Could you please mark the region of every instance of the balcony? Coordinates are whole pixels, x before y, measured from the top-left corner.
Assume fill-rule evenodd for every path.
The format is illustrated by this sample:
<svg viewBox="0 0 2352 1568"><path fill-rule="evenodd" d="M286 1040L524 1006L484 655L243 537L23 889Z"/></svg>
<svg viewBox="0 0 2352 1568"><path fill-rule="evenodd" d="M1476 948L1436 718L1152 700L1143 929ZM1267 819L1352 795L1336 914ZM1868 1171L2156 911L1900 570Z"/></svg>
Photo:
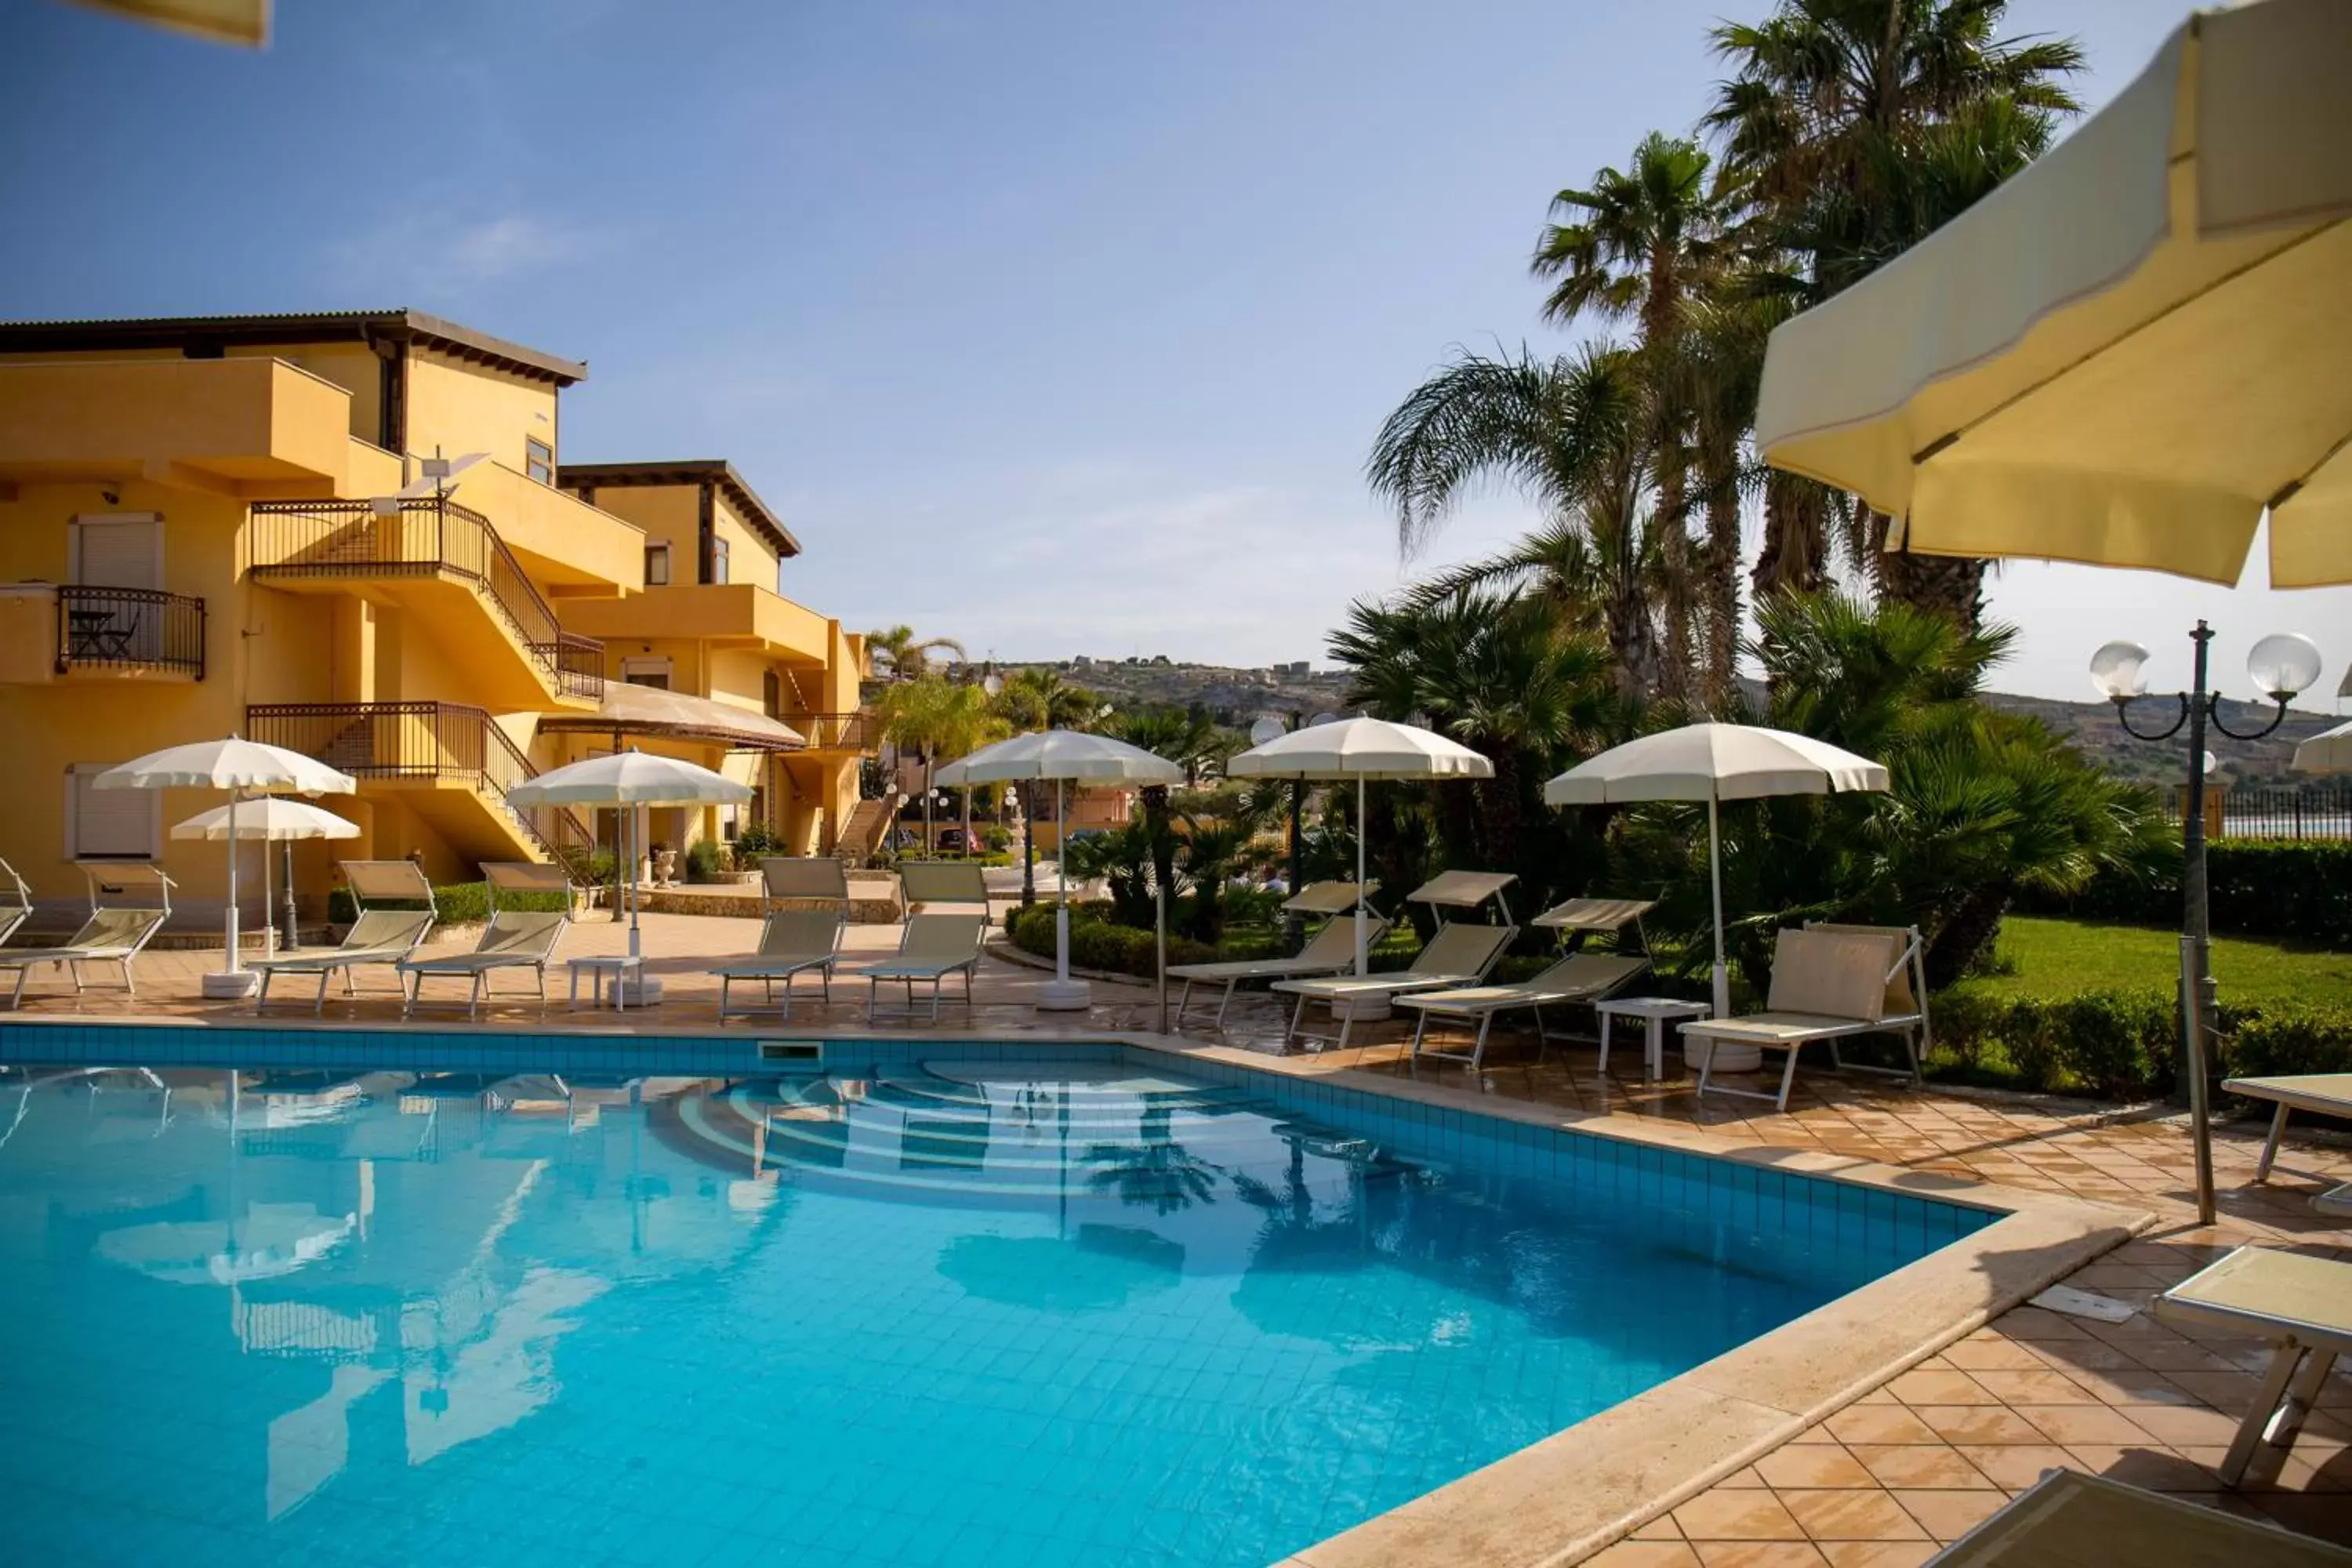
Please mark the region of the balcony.
<svg viewBox="0 0 2352 1568"><path fill-rule="evenodd" d="M342 486L350 456L350 395L341 388L283 362L254 356L205 361L173 359L21 362L0 364L0 479L41 483L142 478L241 495L283 494L289 484Z"/></svg>
<svg viewBox="0 0 2352 1568"><path fill-rule="evenodd" d="M368 500L259 501L252 506L251 574L288 588L356 580L416 584L455 584L471 592L533 664L541 685L560 696L596 700L603 694L603 644L563 630L548 603L485 516L446 499L418 498L390 504Z"/></svg>
<svg viewBox="0 0 2352 1568"><path fill-rule="evenodd" d="M248 738L314 757L362 781L363 794L391 789L409 790L408 804L443 830L456 847L478 858L498 858L525 847L534 858L572 860L593 850L593 830L579 814L563 807L520 807L507 801L508 791L538 773L529 760L483 709L457 704L419 701L251 705L247 710Z"/></svg>
<svg viewBox="0 0 2352 1568"><path fill-rule="evenodd" d="M719 646L745 648L821 668L835 662L837 627L826 618L754 583L658 585L623 599L566 601L566 616L584 630L609 640L695 639Z"/></svg>
<svg viewBox="0 0 2352 1568"><path fill-rule="evenodd" d="M36 684L69 677L158 679L174 682L202 680L205 673L206 605L203 598L145 589L96 585L29 584L12 585L0 598L0 683Z"/></svg>
<svg viewBox="0 0 2352 1568"><path fill-rule="evenodd" d="M871 709L863 709L851 712L831 713L791 713L782 720L804 736L807 750L863 753L876 750L881 738L881 725Z"/></svg>

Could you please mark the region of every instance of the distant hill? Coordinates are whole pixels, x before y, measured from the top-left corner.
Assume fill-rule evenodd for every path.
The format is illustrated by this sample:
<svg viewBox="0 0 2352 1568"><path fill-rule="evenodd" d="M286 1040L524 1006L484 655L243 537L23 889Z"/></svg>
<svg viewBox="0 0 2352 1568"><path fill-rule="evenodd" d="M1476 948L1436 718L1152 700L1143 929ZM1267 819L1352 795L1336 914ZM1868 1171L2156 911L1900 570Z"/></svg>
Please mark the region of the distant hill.
<svg viewBox="0 0 2352 1568"><path fill-rule="evenodd" d="M1348 676L1336 669L1315 671L1297 664L1252 668L1158 660L1054 661L1045 667L1120 705L1156 704L1205 708L1222 721L1243 729L1259 714L1335 711L1343 706ZM1995 708L2040 719L2105 770L2124 778L2148 784L2180 784L2185 763L2185 738L2150 743L2127 736L2116 722L2111 705L2095 701L2070 701L2004 693L1989 693L1985 700ZM2222 780L2232 783L2291 784L2308 780L2288 769L2294 744L2342 721L2327 715L2297 710L2271 737L2249 743L2216 736L2208 747L2223 764ZM2268 708L2225 700L2223 716L2234 729L2253 730L2268 721ZM2134 721L2152 729L2169 722L2176 709L2164 698L2137 704Z"/></svg>

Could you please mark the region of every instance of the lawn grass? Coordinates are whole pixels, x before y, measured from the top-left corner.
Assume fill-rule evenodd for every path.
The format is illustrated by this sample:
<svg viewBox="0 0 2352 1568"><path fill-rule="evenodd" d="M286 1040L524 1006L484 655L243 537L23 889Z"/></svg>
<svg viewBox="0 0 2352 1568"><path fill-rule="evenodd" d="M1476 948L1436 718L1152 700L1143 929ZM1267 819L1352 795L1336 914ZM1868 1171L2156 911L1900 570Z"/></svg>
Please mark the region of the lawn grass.
<svg viewBox="0 0 2352 1568"><path fill-rule="evenodd" d="M2127 925L2011 915L2003 920L1997 950L2000 973L1969 983L1998 996L2057 996L2092 989L2170 988L2178 984L2179 939L2177 931ZM2223 998L2239 1002L2352 1006L2352 952L2298 947L2251 939L2215 937L2211 964Z"/></svg>

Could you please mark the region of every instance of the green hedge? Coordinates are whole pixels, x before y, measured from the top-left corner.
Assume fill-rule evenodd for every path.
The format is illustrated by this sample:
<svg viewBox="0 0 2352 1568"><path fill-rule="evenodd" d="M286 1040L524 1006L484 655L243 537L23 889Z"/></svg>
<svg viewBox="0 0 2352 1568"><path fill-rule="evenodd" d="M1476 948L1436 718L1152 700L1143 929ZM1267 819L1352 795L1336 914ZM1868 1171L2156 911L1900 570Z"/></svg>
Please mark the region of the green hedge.
<svg viewBox="0 0 2352 1568"><path fill-rule="evenodd" d="M436 918L441 924L478 923L488 920L488 892L487 881L436 886L433 890ZM510 895L502 900L502 907L520 910L560 910L565 908L565 898L560 893L529 893ZM347 925L356 918L356 909L348 889L337 888L331 891L328 920L333 924Z"/></svg>
<svg viewBox="0 0 2352 1568"><path fill-rule="evenodd" d="M2282 841L2228 839L2208 845L2208 904L2213 930L2227 934L2274 938L2334 948L2352 948L2352 841ZM2182 895L2177 866L2164 876L2146 880L2114 873L2102 876L2081 893L2066 898L2024 895L2015 904L2020 913L2060 915L2164 927L2179 924Z"/></svg>
<svg viewBox="0 0 2352 1568"><path fill-rule="evenodd" d="M1074 967L1152 978L1157 975L1155 933L1109 923L1101 914L1108 905L1081 904L1071 907L1071 961ZM1052 958L1056 952L1055 906L1043 903L1010 911L1006 921L1007 932L1013 944L1033 954ZM1166 947L1170 964L1215 961L1222 954L1205 943L1171 934Z"/></svg>
<svg viewBox="0 0 2352 1568"><path fill-rule="evenodd" d="M2168 990L2091 991L2063 997L2003 997L1963 985L1936 997L1930 1006L1935 1043L1930 1071L1944 1076L2059 1093L2081 1093L2116 1100L2145 1100L2169 1094L2176 1077L2178 1023L2174 997ZM2224 999L2218 1020L2221 1043L2214 1078L2352 1071L2352 1008L2231 1004Z"/></svg>

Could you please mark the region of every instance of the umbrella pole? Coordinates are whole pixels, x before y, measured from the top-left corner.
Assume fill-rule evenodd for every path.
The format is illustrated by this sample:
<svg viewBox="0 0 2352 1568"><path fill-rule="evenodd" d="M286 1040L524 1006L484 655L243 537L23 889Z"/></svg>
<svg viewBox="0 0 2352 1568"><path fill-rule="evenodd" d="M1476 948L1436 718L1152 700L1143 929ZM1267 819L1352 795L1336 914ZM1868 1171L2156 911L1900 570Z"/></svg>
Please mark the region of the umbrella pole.
<svg viewBox="0 0 2352 1568"><path fill-rule="evenodd" d="M1715 1016L1719 1018L1730 1016L1727 967L1726 962L1717 800L1710 794L1708 804L1709 847L1713 912L1714 954L1712 971L1712 1001Z"/></svg>
<svg viewBox="0 0 2352 1568"><path fill-rule="evenodd" d="M241 973L238 917L238 862L237 808L241 795L241 791L232 790L229 801L227 825L229 858L227 879L227 899L226 918L226 973L233 974Z"/></svg>
<svg viewBox="0 0 2352 1568"><path fill-rule="evenodd" d="M270 854L272 846L265 836L263 839L262 868L264 874L264 889L261 908L265 923L265 955L274 954L276 950L276 929L273 901L273 881Z"/></svg>
<svg viewBox="0 0 2352 1568"><path fill-rule="evenodd" d="M1066 987L1069 982L1069 917L1066 860L1067 831L1064 803L1064 781L1055 779L1055 819L1057 826L1057 839L1056 984Z"/></svg>
<svg viewBox="0 0 2352 1568"><path fill-rule="evenodd" d="M1369 974L1369 934L1368 911L1365 900L1367 822L1366 817L1366 779L1362 774L1358 775L1356 834L1357 841L1357 900L1354 917L1355 973L1360 978Z"/></svg>

